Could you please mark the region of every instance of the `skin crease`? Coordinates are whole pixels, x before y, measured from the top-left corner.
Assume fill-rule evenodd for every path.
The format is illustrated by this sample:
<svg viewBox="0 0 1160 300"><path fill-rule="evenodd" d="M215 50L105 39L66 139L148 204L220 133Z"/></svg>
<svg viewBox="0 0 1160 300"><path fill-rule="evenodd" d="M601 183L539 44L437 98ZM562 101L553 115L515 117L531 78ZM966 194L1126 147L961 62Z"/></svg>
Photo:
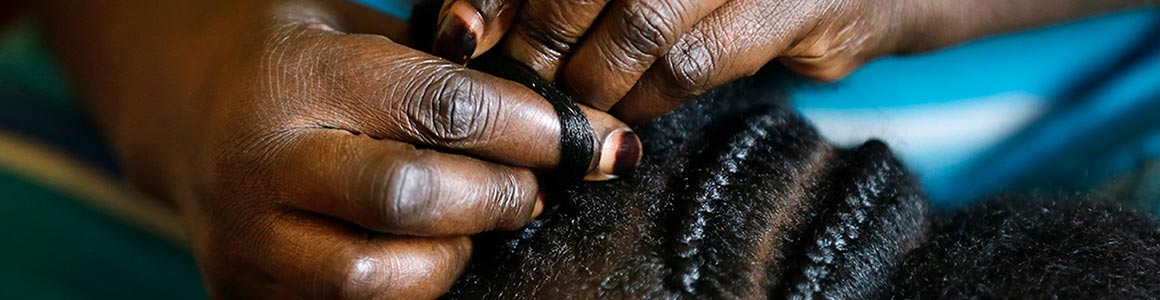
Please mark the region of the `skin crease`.
<svg viewBox="0 0 1160 300"><path fill-rule="evenodd" d="M693 97L718 86L752 74L775 59L802 76L822 81L838 80L870 60L881 56L927 51L982 36L1136 6L1157 4L1155 0L1031 0L929 1L913 0L873 1L825 0L621 0L523 1L515 0L445 0L444 8L463 2L479 9L478 14L461 14L464 19L481 18L485 25L478 39L497 43L480 43L473 53L479 55L495 45L499 50L537 71L546 80L559 82L582 102L634 124L646 121L669 111ZM517 14L509 7L523 7ZM501 40L496 33L507 33Z"/></svg>
<svg viewBox="0 0 1160 300"><path fill-rule="evenodd" d="M173 1L41 1L35 4L75 85L120 158L127 181L160 199L170 201L182 214L209 291L215 299L430 299L442 294L462 271L472 248L468 235L490 230L519 228L534 215L538 187L535 172L550 170L558 163L559 125L549 103L522 87L410 49L405 24L341 0ZM606 20L599 17L610 1L563 1L537 9L538 20L515 4L471 0L484 24L476 54L496 45L544 73L557 73L572 89L607 96L625 95L625 99L592 101L631 121L643 120L667 110L695 94L753 71L784 52L809 59L835 77L875 56L931 48L986 34L1116 8L1128 3L1072 0L1067 4L1016 5L998 0L988 9L942 3L912 9L847 2L737 0L677 7L650 0L615 3L624 19ZM625 125L608 114L585 108L599 140ZM583 89L584 77L617 79L609 90ZM580 43L590 30L605 32L603 46ZM572 64L567 57L584 53L610 60ZM636 74L609 74L612 64L630 66ZM523 47L513 38L494 37L510 32L527 36ZM671 24L648 35L635 30L659 27L638 22ZM651 11L634 8L633 3L672 9ZM966 22L974 14L985 14L990 22ZM921 28L953 28L953 32L923 32ZM920 41L901 38L922 33ZM1043 7L1063 10L1044 14Z"/></svg>
<svg viewBox="0 0 1160 300"><path fill-rule="evenodd" d="M550 104L535 93L515 83L464 68L405 46L407 25L345 1L224 1L48 2L38 6L59 53L120 158L129 181L160 199L170 200L182 214L209 291L215 299L423 299L442 295L460 274L471 253L470 235L486 231L518 229L542 209L536 172L552 170L559 163L559 122ZM626 125L602 112L583 108L597 136L596 148L608 134Z"/></svg>

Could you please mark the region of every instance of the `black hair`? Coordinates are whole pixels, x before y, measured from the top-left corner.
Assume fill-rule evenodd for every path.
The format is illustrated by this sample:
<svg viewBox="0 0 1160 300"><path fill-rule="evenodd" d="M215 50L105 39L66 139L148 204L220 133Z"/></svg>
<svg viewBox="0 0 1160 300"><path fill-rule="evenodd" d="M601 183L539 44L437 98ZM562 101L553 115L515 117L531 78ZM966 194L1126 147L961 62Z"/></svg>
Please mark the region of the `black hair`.
<svg viewBox="0 0 1160 300"><path fill-rule="evenodd" d="M884 144L874 141L853 149L839 149L825 142L802 118L787 108L778 75L764 75L719 89L649 124L635 128L647 150L636 175L613 182L579 183L550 192L553 204L545 215L521 231L484 235L476 239L476 252L469 269L449 297L466 299L553 298L752 298L875 297L886 287L903 254L919 245L928 227L928 207L915 182Z"/></svg>
<svg viewBox="0 0 1160 300"><path fill-rule="evenodd" d="M550 190L551 205L543 216L520 231L476 236L473 261L447 297L453 299L664 299L967 298L1119 295L1138 296L1160 291L1160 278L1148 273L1160 266L1159 227L1151 215L1106 202L1060 200L1052 202L1006 199L952 212L933 212L914 178L882 142L870 141L855 148L838 148L827 142L785 103L785 77L767 69L755 77L717 89L657 120L635 128L645 146L645 156L635 175L612 182L575 183Z"/></svg>
<svg viewBox="0 0 1160 300"><path fill-rule="evenodd" d="M765 299L1094 298L1149 298L1160 292L1160 224L1153 215L1119 202L1080 195L1010 196L951 211L933 212L915 179L882 142L870 141L855 148L838 148L827 142L786 104L787 75L775 68L710 92L653 122L635 128L646 150L636 174L611 182L564 183L548 189L551 204L541 217L518 231L485 234L475 237L473 260L445 299ZM438 1L416 7L413 25L418 40L432 36Z"/></svg>
<svg viewBox="0 0 1160 300"><path fill-rule="evenodd" d="M1147 299L1160 294L1160 231L1154 215L1112 199L1079 194L1071 195L1032 195L999 197L978 205L944 213L938 219L935 233L928 241L908 255L903 264L903 270L895 280L893 297L903 299L960 298L1044 298L1077 299Z"/></svg>

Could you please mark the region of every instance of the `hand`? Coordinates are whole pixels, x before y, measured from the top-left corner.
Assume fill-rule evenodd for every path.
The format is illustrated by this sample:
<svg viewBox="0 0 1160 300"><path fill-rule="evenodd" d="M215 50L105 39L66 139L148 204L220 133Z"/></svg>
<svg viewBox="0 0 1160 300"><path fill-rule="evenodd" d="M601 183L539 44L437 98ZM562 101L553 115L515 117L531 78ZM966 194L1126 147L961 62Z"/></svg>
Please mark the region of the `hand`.
<svg viewBox="0 0 1160 300"><path fill-rule="evenodd" d="M778 0L651 0L541 1L493 0L446 0L436 43L440 55L454 59L469 57L454 52L458 34L478 35L470 56L478 55L496 45L501 51L535 70L545 79L556 80L582 102L598 109L607 110L627 121L638 122L663 114L692 97L720 85L754 73L771 60L780 58L787 66L803 75L824 80L839 78L870 59L893 51L890 32L895 21L898 1Z"/></svg>
<svg viewBox="0 0 1160 300"><path fill-rule="evenodd" d="M73 42L61 50L75 75L114 144L130 180L160 198L174 200L185 219L195 254L214 299L431 299L444 293L457 278L471 255L471 233L519 228L537 215L543 204L534 171L552 170L559 163L559 122L549 102L518 84L473 71L404 46L406 28L399 23L341 1L180 1L133 5L97 2L49 11L58 21L81 24L57 30L56 38ZM640 146L624 124L602 112L584 108L602 149ZM610 156L592 162L594 173L610 175ZM79 16L88 10L102 13Z"/></svg>
<svg viewBox="0 0 1160 300"><path fill-rule="evenodd" d="M493 47L537 71L544 79L556 81L582 102L632 123L645 121L673 109L693 97L722 84L753 74L775 58L796 73L826 82L842 78L866 62L884 55L922 51L985 35L1150 2L1155 0L1034 0L1022 1L988 0L971 2L949 1L737 0L568 0L550 1L488 0L445 0L436 41L438 55L460 61L482 54Z"/></svg>

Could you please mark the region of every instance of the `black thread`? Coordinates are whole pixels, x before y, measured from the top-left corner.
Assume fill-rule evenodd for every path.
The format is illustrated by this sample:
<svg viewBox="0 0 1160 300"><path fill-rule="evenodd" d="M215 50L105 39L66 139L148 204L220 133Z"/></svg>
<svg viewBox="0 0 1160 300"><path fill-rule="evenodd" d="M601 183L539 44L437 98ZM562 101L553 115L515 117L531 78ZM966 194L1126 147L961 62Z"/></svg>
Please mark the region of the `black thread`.
<svg viewBox="0 0 1160 300"><path fill-rule="evenodd" d="M587 119L575 102L573 98L562 92L554 85L539 78L537 74L523 65L508 58L494 54L486 54L472 61L469 67L503 78L520 83L537 93L550 102L559 117L561 131L560 144L560 162L557 171L564 179L580 180L588 173L590 164L594 155L593 147L595 143L594 131Z"/></svg>

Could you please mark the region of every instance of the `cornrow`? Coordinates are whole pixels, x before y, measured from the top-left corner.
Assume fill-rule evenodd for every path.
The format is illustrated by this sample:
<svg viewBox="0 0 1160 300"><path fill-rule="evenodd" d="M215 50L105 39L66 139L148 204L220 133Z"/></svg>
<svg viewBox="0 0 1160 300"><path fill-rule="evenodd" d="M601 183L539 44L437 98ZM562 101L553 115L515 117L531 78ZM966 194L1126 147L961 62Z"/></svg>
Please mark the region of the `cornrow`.
<svg viewBox="0 0 1160 300"><path fill-rule="evenodd" d="M735 174L741 169L741 163L747 159L753 147L769 135L768 129L774 125L778 120L769 115L761 114L747 120L748 126L725 144L724 151L710 163L699 166L696 171L703 173L706 178L694 178L704 183L695 188L683 209L686 213L672 246L675 252L670 283L676 291L687 297L696 293L695 285L700 279L701 267L705 262L701 252L701 243L704 238L704 231L710 214L714 211L716 202L724 198L724 188L734 183Z"/></svg>
<svg viewBox="0 0 1160 300"><path fill-rule="evenodd" d="M555 202L541 219L514 233L496 233L477 237L473 262L448 298L574 297L579 298L776 298L780 295L806 298L821 295L867 296L882 289L856 289L860 286L879 288L895 268L872 269L865 266L887 265L914 245L926 207L913 182L883 144L873 142L856 150L833 150L799 117L761 89L762 82L754 80L713 92L672 115L637 130L645 140L647 153L636 176L612 182L575 184L548 190ZM841 270L858 270L872 279L857 278L856 274L839 274Z"/></svg>
<svg viewBox="0 0 1160 300"><path fill-rule="evenodd" d="M1160 266L1160 225L1155 217L1116 206L1081 204L1072 205L1040 200L1023 204L1010 200L950 215L928 216L929 206L916 183L883 143L873 141L853 149L834 149L785 104L786 77L776 70L765 70L754 76L712 91L648 125L634 127L647 151L635 175L610 182L553 184L546 189L552 202L541 217L518 231L475 235L473 259L445 299L787 299L1037 298L1060 297L1144 298L1160 293L1160 278L1153 274ZM417 40L432 37L440 1L428 1L413 12ZM560 100L558 90L536 90L552 100ZM500 62L492 72L511 73ZM583 152L581 143L573 143L574 153ZM934 226L930 220L936 216L943 218Z"/></svg>
<svg viewBox="0 0 1160 300"><path fill-rule="evenodd" d="M888 148L880 142L872 141L856 149L840 151L835 164L841 165L830 174L821 179L828 188L816 201L823 204L813 222L805 230L813 231L798 248L802 250L790 259L792 266L781 291L773 293L779 298L796 299L838 298L866 299L879 297L896 270L899 258L919 244L926 235L928 206L909 176L897 161L892 159Z"/></svg>

